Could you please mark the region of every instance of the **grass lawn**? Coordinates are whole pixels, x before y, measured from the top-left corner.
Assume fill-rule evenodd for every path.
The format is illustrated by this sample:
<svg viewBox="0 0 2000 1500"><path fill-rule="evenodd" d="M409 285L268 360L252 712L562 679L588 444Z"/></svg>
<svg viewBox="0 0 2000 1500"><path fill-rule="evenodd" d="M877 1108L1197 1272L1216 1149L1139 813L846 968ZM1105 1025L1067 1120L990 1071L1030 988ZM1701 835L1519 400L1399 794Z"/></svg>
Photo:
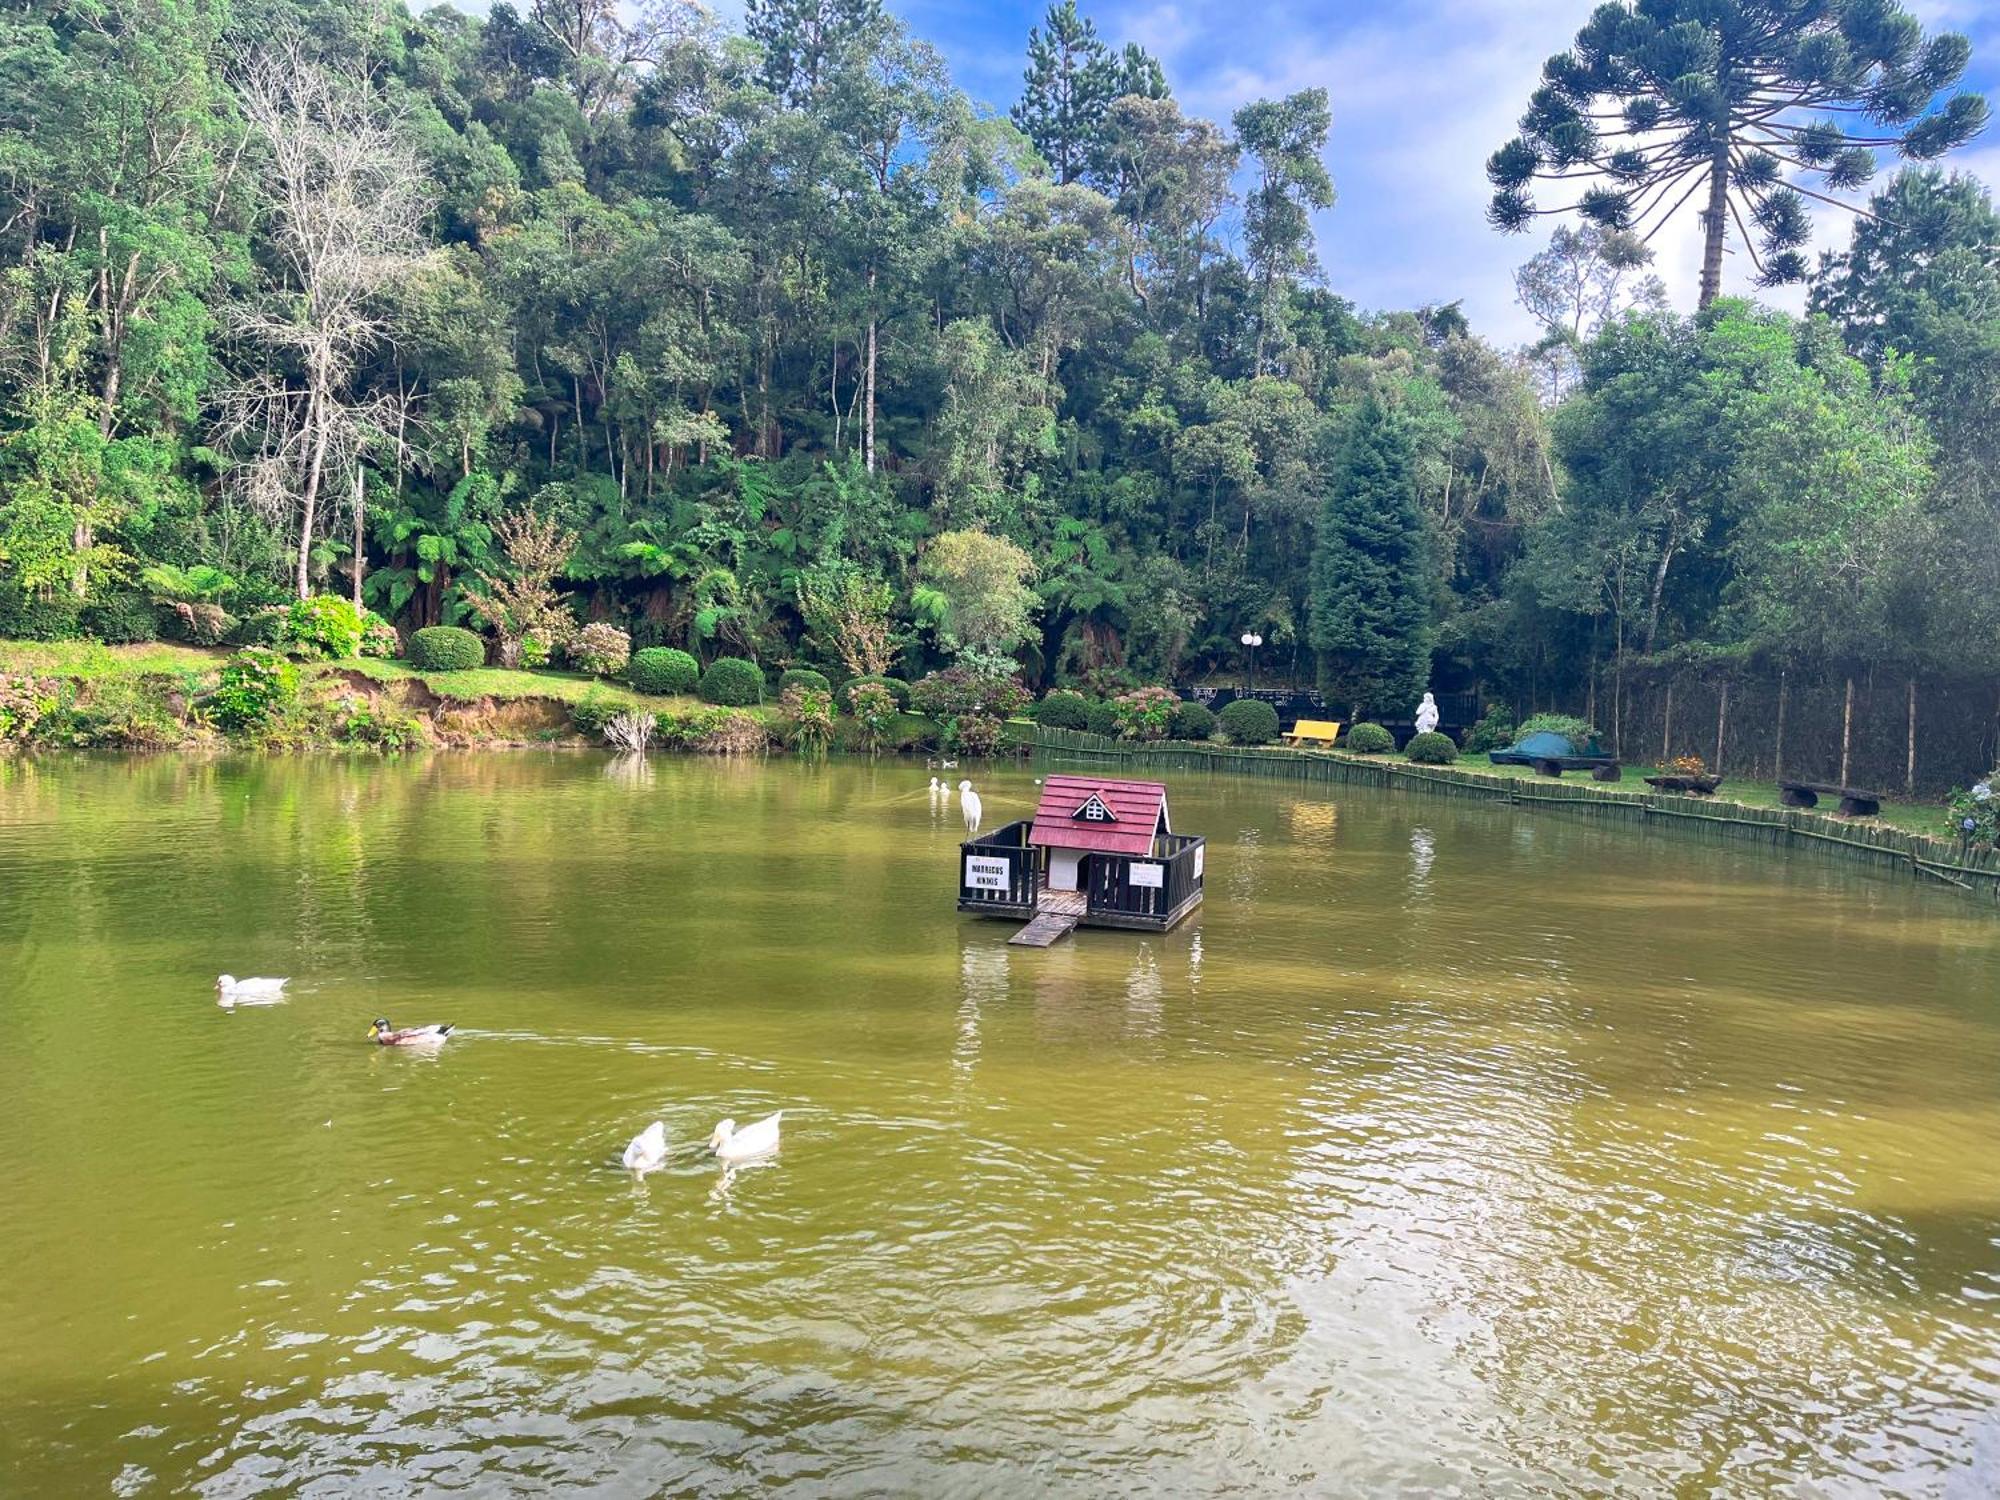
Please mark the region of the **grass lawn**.
<svg viewBox="0 0 2000 1500"><path fill-rule="evenodd" d="M1946 838L1943 800L1914 802L1884 799L1877 821L1906 831ZM1774 780L1733 779L1726 776L1712 802L1773 810L1782 806ZM1463 754L1453 767L1499 778L1541 780L1532 767L1515 765L1496 766L1487 762L1483 753ZM1643 794L1652 791L1644 783L1644 777L1667 774L1660 766L1625 763L1623 779L1617 783L1591 783L1594 789L1609 793ZM1374 757L1353 757L1409 764L1406 757L1398 753ZM1588 772L1566 772L1563 781L1589 781ZM1832 806L1824 804L1817 811L1832 813Z"/></svg>
<svg viewBox="0 0 2000 1500"><path fill-rule="evenodd" d="M202 672L217 669L230 653L228 648L202 648L159 642L137 645L108 646L92 641L37 642L0 641L0 673L90 679L163 673Z"/></svg>

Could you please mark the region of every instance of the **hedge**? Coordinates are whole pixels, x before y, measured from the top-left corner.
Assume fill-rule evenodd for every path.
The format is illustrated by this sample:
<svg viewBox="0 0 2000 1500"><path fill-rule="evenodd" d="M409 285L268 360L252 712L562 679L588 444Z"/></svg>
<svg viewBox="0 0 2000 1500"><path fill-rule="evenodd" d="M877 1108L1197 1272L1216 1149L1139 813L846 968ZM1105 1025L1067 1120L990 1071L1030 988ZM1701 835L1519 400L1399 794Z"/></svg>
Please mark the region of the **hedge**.
<svg viewBox="0 0 2000 1500"><path fill-rule="evenodd" d="M1255 699L1237 699L1226 705L1217 717L1217 725L1230 742L1242 745L1260 745L1269 743L1279 736L1279 721L1277 712L1271 704Z"/></svg>
<svg viewBox="0 0 2000 1500"><path fill-rule="evenodd" d="M636 652L627 666L626 680L636 691L658 695L677 695L693 693L701 676L698 660L686 651L667 647L647 647Z"/></svg>
<svg viewBox="0 0 2000 1500"><path fill-rule="evenodd" d="M713 662L700 679L699 694L705 701L723 706L740 707L756 705L762 701L765 684L764 674L758 664L742 658L724 657Z"/></svg>
<svg viewBox="0 0 2000 1500"><path fill-rule="evenodd" d="M436 671L472 670L484 666L486 659L485 644L481 637L469 630L451 626L434 626L418 630L409 639L409 660L421 670Z"/></svg>

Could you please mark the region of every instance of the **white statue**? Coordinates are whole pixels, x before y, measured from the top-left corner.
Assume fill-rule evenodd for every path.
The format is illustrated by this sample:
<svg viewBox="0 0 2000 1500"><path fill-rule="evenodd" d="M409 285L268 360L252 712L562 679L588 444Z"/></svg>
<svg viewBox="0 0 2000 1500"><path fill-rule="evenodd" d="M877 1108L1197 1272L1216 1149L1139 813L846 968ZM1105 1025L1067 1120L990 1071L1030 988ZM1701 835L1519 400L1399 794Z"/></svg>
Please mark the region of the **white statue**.
<svg viewBox="0 0 2000 1500"><path fill-rule="evenodd" d="M1427 691L1423 695L1422 701L1415 713L1415 726L1418 733L1429 733L1436 730L1439 720L1439 711L1431 693Z"/></svg>

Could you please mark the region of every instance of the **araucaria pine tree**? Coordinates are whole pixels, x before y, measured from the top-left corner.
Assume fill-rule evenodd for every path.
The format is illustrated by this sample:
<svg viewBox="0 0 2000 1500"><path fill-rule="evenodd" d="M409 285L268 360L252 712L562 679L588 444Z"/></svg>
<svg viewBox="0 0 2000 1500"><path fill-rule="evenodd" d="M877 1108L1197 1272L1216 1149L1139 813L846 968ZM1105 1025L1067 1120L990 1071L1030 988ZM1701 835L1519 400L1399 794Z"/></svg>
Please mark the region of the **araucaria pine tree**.
<svg viewBox="0 0 2000 1500"><path fill-rule="evenodd" d="M1022 98L1010 111L1014 122L1032 141L1060 185L1079 181L1089 164L1104 111L1120 91L1123 71L1098 35L1093 22L1079 14L1074 0L1064 0L1048 8L1043 26L1031 29Z"/></svg>
<svg viewBox="0 0 2000 1500"><path fill-rule="evenodd" d="M1598 7L1569 50L1548 59L1517 136L1488 159L1494 225L1518 232L1539 214L1576 212L1606 229L1631 231L1644 239L1697 198L1704 237L1699 302L1704 309L1720 292L1723 250L1732 225L1766 286L1806 279L1807 199L1846 207L1829 194L1858 189L1873 176L1877 148L1894 148L1905 158L1932 159L1971 139L1987 121L1985 100L1960 93L1938 107L1935 98L1962 78L1971 51L1965 37L1945 32L1926 40L1919 23L1894 0L1613 0ZM1582 186L1572 201L1538 208L1530 192L1538 181Z"/></svg>
<svg viewBox="0 0 2000 1500"><path fill-rule="evenodd" d="M1417 702L1428 679L1431 653L1429 581L1431 573L1409 439L1393 415L1371 398L1357 413L1332 483L1322 502L1311 566L1309 643L1317 653L1322 689L1333 703L1350 706L1355 717L1406 710Z"/></svg>

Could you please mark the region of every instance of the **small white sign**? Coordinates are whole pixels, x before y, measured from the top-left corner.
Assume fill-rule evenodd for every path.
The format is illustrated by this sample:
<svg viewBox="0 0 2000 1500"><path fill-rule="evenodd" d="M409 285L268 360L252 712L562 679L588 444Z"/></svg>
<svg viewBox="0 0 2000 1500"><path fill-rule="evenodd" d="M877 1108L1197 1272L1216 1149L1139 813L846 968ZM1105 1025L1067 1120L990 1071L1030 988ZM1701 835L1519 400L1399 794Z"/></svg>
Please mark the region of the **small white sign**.
<svg viewBox="0 0 2000 1500"><path fill-rule="evenodd" d="M1205 858L1205 844L1196 846L1193 864L1193 878L1199 880L1203 877Z"/></svg>
<svg viewBox="0 0 2000 1500"><path fill-rule="evenodd" d="M1003 858L968 855L965 859L965 884L969 889L1006 893L1010 888L1010 862Z"/></svg>
<svg viewBox="0 0 2000 1500"><path fill-rule="evenodd" d="M1164 866L1157 863L1134 862L1129 868L1129 882L1132 887L1162 888L1164 881Z"/></svg>

